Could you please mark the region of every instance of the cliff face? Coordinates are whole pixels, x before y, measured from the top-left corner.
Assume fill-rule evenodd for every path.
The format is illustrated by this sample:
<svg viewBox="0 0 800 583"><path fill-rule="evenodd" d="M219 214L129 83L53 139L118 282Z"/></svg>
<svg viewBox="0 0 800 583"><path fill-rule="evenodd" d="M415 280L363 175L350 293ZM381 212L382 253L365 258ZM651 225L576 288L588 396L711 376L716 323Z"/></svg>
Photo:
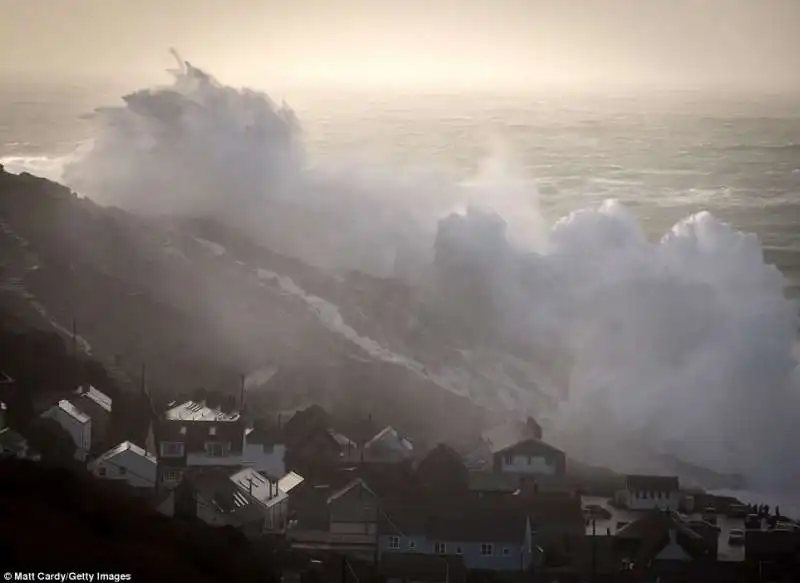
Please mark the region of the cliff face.
<svg viewBox="0 0 800 583"><path fill-rule="evenodd" d="M429 372L417 357L406 357L402 351L427 341L435 354L442 342L415 338L415 295L398 282L351 274L342 279L255 245L245 238L210 222L139 217L116 209L99 206L61 186L30 175L0 172L0 307L17 314L26 324L59 332L70 345L73 324L77 333L76 349L103 363L119 384L137 391L142 365L146 364L147 385L154 395L168 396L201 387L238 394L240 376L277 363L285 370L280 383L272 382L268 391L280 394L285 386L282 400L291 405L292 397L310 397L391 420L394 425L432 439L467 433L481 418L480 408ZM457 421L444 426L437 412L446 408Z"/></svg>

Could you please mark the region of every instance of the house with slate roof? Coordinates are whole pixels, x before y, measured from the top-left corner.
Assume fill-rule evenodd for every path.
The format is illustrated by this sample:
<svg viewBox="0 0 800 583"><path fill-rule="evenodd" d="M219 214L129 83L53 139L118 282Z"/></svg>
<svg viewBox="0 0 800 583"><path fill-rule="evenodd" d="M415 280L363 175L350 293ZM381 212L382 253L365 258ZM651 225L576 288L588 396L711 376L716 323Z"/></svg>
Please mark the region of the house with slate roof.
<svg viewBox="0 0 800 583"><path fill-rule="evenodd" d="M678 477L674 476L639 475L628 475L626 479L625 488L617 494L617 502L631 510L667 509L677 511L680 504L680 490Z"/></svg>
<svg viewBox="0 0 800 583"><path fill-rule="evenodd" d="M42 418L54 420L57 423L69 434L75 446L75 457L78 461L85 462L91 447L92 440L91 439L92 429L91 418L76 407L69 400L63 399L56 404L52 406L41 414Z"/></svg>
<svg viewBox="0 0 800 583"><path fill-rule="evenodd" d="M129 441L125 441L112 448L90 462L87 467L90 473L101 479L115 480L124 482L135 488L145 488L150 489L155 488L157 481L157 461L154 455L149 453L139 446Z"/></svg>
<svg viewBox="0 0 800 583"><path fill-rule="evenodd" d="M287 525L288 507L288 493L280 488L280 482L269 478L251 468L246 468L231 476L230 480L236 485L258 501L266 510L264 529L270 532L276 532L283 531Z"/></svg>
<svg viewBox="0 0 800 583"><path fill-rule="evenodd" d="M159 479L164 487L175 487L180 481L184 473L191 469L212 468L224 468L231 471L236 471L244 466L245 423L238 411L227 411L217 407L210 407L206 403L191 400L180 404L173 403L156 425L154 433L158 449L157 455L159 462Z"/></svg>
<svg viewBox="0 0 800 583"><path fill-rule="evenodd" d="M462 558L466 569L515 572L526 571L540 554L533 544L531 518L515 507L493 501L475 499L465 505L466 499L453 500L413 497L385 501L381 515L378 548L381 559L391 553L414 553L445 556L454 555Z"/></svg>
<svg viewBox="0 0 800 583"><path fill-rule="evenodd" d="M224 470L216 468L188 471L175 489L174 508L174 516L184 518L190 517L200 519L213 526L232 526L250 538L261 536L267 531L266 526L269 516L269 509L257 498L232 480Z"/></svg>
<svg viewBox="0 0 800 583"><path fill-rule="evenodd" d="M77 388L74 396L68 399L75 407L91 419L91 448L93 452L97 452L107 445L108 430L111 423L112 407L112 399L94 387L90 385Z"/></svg>
<svg viewBox="0 0 800 583"><path fill-rule="evenodd" d="M663 573L668 573L676 576L701 569L717 561L716 548L704 537L696 532L673 511L651 510L639 519L629 524L617 532L614 536L616 550L621 561L632 572L641 575Z"/></svg>

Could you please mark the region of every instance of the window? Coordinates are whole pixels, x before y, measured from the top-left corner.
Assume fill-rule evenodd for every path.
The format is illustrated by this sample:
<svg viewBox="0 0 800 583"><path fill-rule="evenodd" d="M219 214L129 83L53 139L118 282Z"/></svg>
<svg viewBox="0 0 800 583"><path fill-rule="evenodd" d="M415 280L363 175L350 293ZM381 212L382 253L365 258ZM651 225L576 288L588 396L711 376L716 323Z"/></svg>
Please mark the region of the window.
<svg viewBox="0 0 800 583"><path fill-rule="evenodd" d="M510 548L504 547L502 550L502 555L505 556L510 556L511 552Z"/></svg>
<svg viewBox="0 0 800 583"><path fill-rule="evenodd" d="M181 442L162 442L160 448L162 457L182 457L184 454L184 444Z"/></svg>
<svg viewBox="0 0 800 583"><path fill-rule="evenodd" d="M408 546L409 550L413 550L412 551L416 549L416 541L412 540L410 540Z"/></svg>
<svg viewBox="0 0 800 583"><path fill-rule="evenodd" d="M509 465L513 464L513 456L510 454L505 454L503 457L503 459L504 463Z"/></svg>
<svg viewBox="0 0 800 583"><path fill-rule="evenodd" d="M492 556L493 554L493 545L489 543L482 543L481 546L481 555L484 556Z"/></svg>
<svg viewBox="0 0 800 583"><path fill-rule="evenodd" d="M211 436L215 436L217 432L216 431L216 426L211 426L209 429L209 435Z"/></svg>
<svg viewBox="0 0 800 583"><path fill-rule="evenodd" d="M446 554L446 544L444 543L436 542L434 545L434 553L437 554Z"/></svg>
<svg viewBox="0 0 800 583"><path fill-rule="evenodd" d="M400 546L400 538L397 536L391 536L389 539L389 548L392 550L399 550Z"/></svg>
<svg viewBox="0 0 800 583"><path fill-rule="evenodd" d="M179 471L171 470L166 470L163 474L163 482L178 482L181 475Z"/></svg>
<svg viewBox="0 0 800 583"><path fill-rule="evenodd" d="M457 546L456 549L456 555L461 555L463 554L463 550L461 546Z"/></svg>
<svg viewBox="0 0 800 583"><path fill-rule="evenodd" d="M105 477L107 473L105 467L101 467L100 469L99 467L99 476L101 477Z"/></svg>
<svg viewBox="0 0 800 583"><path fill-rule="evenodd" d="M225 455L224 448L222 443L214 442L207 442L205 445L206 455L213 457L222 457Z"/></svg>

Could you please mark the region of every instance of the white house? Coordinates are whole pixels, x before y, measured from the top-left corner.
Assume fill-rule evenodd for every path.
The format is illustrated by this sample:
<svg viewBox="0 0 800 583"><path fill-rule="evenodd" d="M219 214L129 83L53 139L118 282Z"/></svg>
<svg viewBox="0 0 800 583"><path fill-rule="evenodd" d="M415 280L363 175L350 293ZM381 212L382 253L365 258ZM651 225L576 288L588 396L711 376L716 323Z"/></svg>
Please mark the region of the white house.
<svg viewBox="0 0 800 583"><path fill-rule="evenodd" d="M492 427L482 432L479 441L464 451L464 462L470 470L485 470L489 471L494 469L494 457L497 452L511 447L526 440L542 440L542 430L539 424L531 417L524 421L514 420Z"/></svg>
<svg viewBox="0 0 800 583"><path fill-rule="evenodd" d="M79 410L71 403L67 400L61 400L58 404L53 406L44 412L40 417L54 420L70 435L76 447L75 458L80 461L84 462L91 447L91 420L89 416Z"/></svg>
<svg viewBox="0 0 800 583"><path fill-rule="evenodd" d="M245 431L243 458L243 465L249 467L258 472L262 472L270 476L276 477L285 476L285 459L286 447L279 438L276 432L260 428L250 428Z"/></svg>
<svg viewBox="0 0 800 583"><path fill-rule="evenodd" d="M92 446L96 454L99 453L98 447L107 446L106 440L108 433L108 429L111 423L112 407L112 399L94 387L90 385L78 388L70 401L79 410L90 417L92 428Z"/></svg>
<svg viewBox="0 0 800 583"><path fill-rule="evenodd" d="M679 477L668 476L628 475L626 479L626 485L625 489L617 493L617 502L632 510L666 509L676 511L680 503Z"/></svg>
<svg viewBox="0 0 800 583"><path fill-rule="evenodd" d="M532 475L557 476L565 475L566 470L566 456L564 452L553 446L535 438L531 438L493 452L493 470L497 472Z"/></svg>
<svg viewBox="0 0 800 583"><path fill-rule="evenodd" d="M130 441L124 441L88 464L88 470L97 477L105 479L122 480L134 487L143 488L154 488L157 480L157 461L154 456Z"/></svg>
<svg viewBox="0 0 800 583"><path fill-rule="evenodd" d="M237 486L260 503L266 509L264 527L265 531L282 531L286 528L288 513L288 493L280 489L278 480L273 481L251 468L246 468L231 476L230 480Z"/></svg>

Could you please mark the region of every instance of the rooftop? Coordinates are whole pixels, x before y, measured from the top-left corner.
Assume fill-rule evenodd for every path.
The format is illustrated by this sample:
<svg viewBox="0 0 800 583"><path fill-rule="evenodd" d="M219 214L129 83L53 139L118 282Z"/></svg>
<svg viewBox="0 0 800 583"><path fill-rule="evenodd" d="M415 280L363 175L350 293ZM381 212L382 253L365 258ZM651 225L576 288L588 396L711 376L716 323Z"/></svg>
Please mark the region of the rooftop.
<svg viewBox="0 0 800 583"><path fill-rule="evenodd" d="M391 426L387 426L369 440L364 446L366 450L388 437L395 440L401 444L408 452L412 452L414 448L410 440L402 436Z"/></svg>
<svg viewBox="0 0 800 583"><path fill-rule="evenodd" d="M264 476L251 468L247 468L231 476L230 479L234 484L262 503L270 506L286 498L286 492L280 490L277 482L272 482Z"/></svg>
<svg viewBox="0 0 800 583"><path fill-rule="evenodd" d="M285 492L289 493L293 489L300 485L304 480L304 478L298 474L294 472L290 472L278 481L278 485L279 489Z"/></svg>
<svg viewBox="0 0 800 583"><path fill-rule="evenodd" d="M79 387L78 392L80 398L86 398L91 400L110 414L112 410L112 399L91 385L85 390Z"/></svg>
<svg viewBox="0 0 800 583"><path fill-rule="evenodd" d="M356 478L342 488L330 495L327 500L329 504L334 501L343 496L354 488L359 486L363 488L374 495L374 493L366 484L362 479Z"/></svg>
<svg viewBox="0 0 800 583"><path fill-rule="evenodd" d="M103 453L96 461L104 460L108 460L124 452L129 451L139 456L144 458L153 463L157 463L155 456L149 453L141 447L129 441L125 441Z"/></svg>
<svg viewBox="0 0 800 583"><path fill-rule="evenodd" d="M165 414L165 419L170 420L210 422L208 421L221 422L233 422L239 420L240 416L239 412L225 412L218 408L212 408L205 405L207 404L194 401L188 401L180 405L175 406L167 410Z"/></svg>
<svg viewBox="0 0 800 583"><path fill-rule="evenodd" d="M246 523L264 518L263 504L258 504L254 496L250 495L231 480L229 476L220 470L207 470L187 475L186 483L194 489L200 499L200 504L209 503L221 513L233 516L239 523Z"/></svg>
<svg viewBox="0 0 800 583"><path fill-rule="evenodd" d="M531 426L524 422L515 420L489 429L482 433L482 439L493 453L506 449L520 442L533 438L539 438L541 434L536 432Z"/></svg>
<svg viewBox="0 0 800 583"><path fill-rule="evenodd" d="M80 423L83 424L90 422L90 417L81 411L74 405L67 400L63 399L58 402L57 407L65 413Z"/></svg>

